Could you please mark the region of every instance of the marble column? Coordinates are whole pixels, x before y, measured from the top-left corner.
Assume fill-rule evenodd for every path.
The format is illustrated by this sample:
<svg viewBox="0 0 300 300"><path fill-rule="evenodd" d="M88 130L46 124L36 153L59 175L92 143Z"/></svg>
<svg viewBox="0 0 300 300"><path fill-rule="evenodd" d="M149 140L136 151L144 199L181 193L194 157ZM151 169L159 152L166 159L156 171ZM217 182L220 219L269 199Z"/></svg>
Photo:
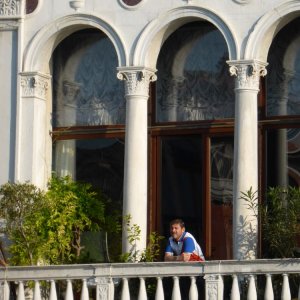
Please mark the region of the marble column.
<svg viewBox="0 0 300 300"><path fill-rule="evenodd" d="M258 188L258 162L257 101L257 97L259 89L259 83L260 77L266 75L266 63L255 60L243 60L241 61L229 61L230 71L231 75L236 77L235 86L235 122L234 145L234 161L233 196L233 247L234 259L252 259L256 257L257 244L258 224L257 216L255 216L255 212L248 208L246 201L241 198L243 192L248 192L251 187L253 192L257 192Z"/></svg>
<svg viewBox="0 0 300 300"><path fill-rule="evenodd" d="M123 215L126 216L130 215L131 219L131 225L135 224L139 226L141 231L140 237L133 249L128 241L126 228L123 228L122 246L123 252L138 251L142 250L146 247L147 227L147 211L148 179L147 175L148 171L147 164L148 153L147 144L148 139L147 128L148 126L147 121L148 117L147 112L149 93L149 86L150 82L156 80L155 71L144 67L123 67L118 69L118 78L125 81L126 114L125 156L124 171L124 186L123 209Z"/></svg>
<svg viewBox="0 0 300 300"><path fill-rule="evenodd" d="M29 181L42 188L46 187L48 177L51 173L51 161L50 156L48 153L48 147L50 139L49 130L49 119L47 116L47 109L48 91L51 84L51 76L37 72L24 72L20 74L21 90L21 99L19 109L19 121L18 144L16 180L22 182Z"/></svg>

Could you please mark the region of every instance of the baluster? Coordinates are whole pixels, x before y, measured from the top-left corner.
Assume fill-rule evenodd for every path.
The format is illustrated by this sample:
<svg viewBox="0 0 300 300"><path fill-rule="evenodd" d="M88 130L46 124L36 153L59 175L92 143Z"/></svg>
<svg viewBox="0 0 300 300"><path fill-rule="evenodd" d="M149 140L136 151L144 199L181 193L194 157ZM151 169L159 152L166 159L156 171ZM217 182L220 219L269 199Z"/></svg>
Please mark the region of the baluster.
<svg viewBox="0 0 300 300"><path fill-rule="evenodd" d="M73 298L73 293L72 284L71 280L67 280L67 286L66 291L65 300L73 300L74 296Z"/></svg>
<svg viewBox="0 0 300 300"><path fill-rule="evenodd" d="M233 277L232 287L231 292L231 298L229 299L234 300L240 300L240 293L239 288L238 279L236 275L231 276Z"/></svg>
<svg viewBox="0 0 300 300"><path fill-rule="evenodd" d="M10 296L10 289L9 285L7 281L4 281L3 286L3 291L4 297L3 295L3 300L9 300Z"/></svg>
<svg viewBox="0 0 300 300"><path fill-rule="evenodd" d="M196 283L196 280L194 276L190 277L191 279L191 283L189 293L189 300L198 300L198 291Z"/></svg>
<svg viewBox="0 0 300 300"><path fill-rule="evenodd" d="M291 300L291 294L290 289L288 276L287 274L283 274L283 283L281 297L282 300Z"/></svg>
<svg viewBox="0 0 300 300"><path fill-rule="evenodd" d="M22 281L20 283L19 281L18 288L18 293L17 300L25 300L24 285Z"/></svg>
<svg viewBox="0 0 300 300"><path fill-rule="evenodd" d="M50 291L49 300L57 300L57 295L55 282L56 281L52 280L50 282Z"/></svg>
<svg viewBox="0 0 300 300"><path fill-rule="evenodd" d="M247 296L247 300L257 300L257 295L256 291L255 280L253 275L248 276L250 277L248 291Z"/></svg>
<svg viewBox="0 0 300 300"><path fill-rule="evenodd" d="M89 300L89 293L88 291L86 279L83 279L82 281L82 285L81 296L80 300Z"/></svg>
<svg viewBox="0 0 300 300"><path fill-rule="evenodd" d="M173 285L172 296L172 300L181 300L181 296L179 284L179 278L176 276L174 276L173 279Z"/></svg>
<svg viewBox="0 0 300 300"><path fill-rule="evenodd" d="M162 279L159 277L157 277L157 285L155 297L155 300L164 300L164 292L163 288Z"/></svg>
<svg viewBox="0 0 300 300"><path fill-rule="evenodd" d="M130 300L130 294L129 289L128 282L127 278L123 278L123 283L121 296L121 300Z"/></svg>
<svg viewBox="0 0 300 300"><path fill-rule="evenodd" d="M41 300L41 296L40 285L39 281L35 281L35 285L34 292L33 300Z"/></svg>
<svg viewBox="0 0 300 300"><path fill-rule="evenodd" d="M140 282L139 289L138 300L147 300L147 294L146 289L145 282L144 278L140 277Z"/></svg>
<svg viewBox="0 0 300 300"><path fill-rule="evenodd" d="M266 274L266 284L264 296L264 300L274 300L274 295L272 283L272 279L270 274Z"/></svg>

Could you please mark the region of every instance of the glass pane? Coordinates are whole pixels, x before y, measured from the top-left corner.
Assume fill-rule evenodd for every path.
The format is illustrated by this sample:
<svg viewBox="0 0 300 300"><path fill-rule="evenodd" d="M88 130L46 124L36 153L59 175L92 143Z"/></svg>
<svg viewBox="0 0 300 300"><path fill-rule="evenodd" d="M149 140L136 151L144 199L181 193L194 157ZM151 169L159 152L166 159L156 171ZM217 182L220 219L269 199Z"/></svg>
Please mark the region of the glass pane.
<svg viewBox="0 0 300 300"><path fill-rule="evenodd" d="M73 34L64 40L57 48L54 53L53 76L54 103L53 112L53 123L54 127L65 126L86 126L120 124L124 124L125 120L125 111L124 88L123 84L116 76L116 68L118 64L117 56L113 45L107 37L98 31L85 30Z"/></svg>
<svg viewBox="0 0 300 300"><path fill-rule="evenodd" d="M124 152L124 143L123 139L112 138L108 139L76 140L55 141L54 145L54 151L53 168L58 176L63 176L70 175L73 179L90 183L95 187L100 188L102 192L114 201L120 204L120 209L122 208L123 186Z"/></svg>
<svg viewBox="0 0 300 300"><path fill-rule="evenodd" d="M278 33L273 42L270 49L268 59L269 67L268 65L267 86L267 115L271 116L282 115L300 115L300 43L300 17L286 26Z"/></svg>
<svg viewBox="0 0 300 300"><path fill-rule="evenodd" d="M267 186L282 186L284 187L289 185L291 186L300 187L300 129L296 128L292 129L277 129L267 131Z"/></svg>
<svg viewBox="0 0 300 300"><path fill-rule="evenodd" d="M202 142L200 136L186 136L184 137L161 137L161 170L160 185L161 189L160 193L161 203L161 222L163 229L162 234L167 237L169 236L169 222L175 218L181 218L185 221L188 231L195 235L196 238L200 243L203 248L202 223L202 146Z"/></svg>
<svg viewBox="0 0 300 300"><path fill-rule="evenodd" d="M212 230L211 234L212 244L212 249L211 259L232 259L232 209L233 187L233 137L211 138L211 226Z"/></svg>
<svg viewBox="0 0 300 300"><path fill-rule="evenodd" d="M221 33L211 24L204 22L199 22L186 25L182 27L175 32L167 39L162 48L159 56L157 66L158 72L156 108L156 121L161 122L185 121L208 120L230 118L234 118L234 79L229 75L227 62L228 58L228 52L226 43Z"/></svg>

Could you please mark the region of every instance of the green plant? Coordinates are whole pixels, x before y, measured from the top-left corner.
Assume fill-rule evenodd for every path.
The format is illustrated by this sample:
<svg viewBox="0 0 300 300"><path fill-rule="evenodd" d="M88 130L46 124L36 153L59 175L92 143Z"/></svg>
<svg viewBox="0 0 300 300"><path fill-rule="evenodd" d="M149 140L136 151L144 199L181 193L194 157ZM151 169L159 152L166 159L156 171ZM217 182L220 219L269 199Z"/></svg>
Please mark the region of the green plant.
<svg viewBox="0 0 300 300"><path fill-rule="evenodd" d="M105 197L101 194L95 192L89 184L72 181L70 177L59 178L53 175L48 184L48 192L43 192L32 184L28 183L8 183L1 186L0 191L0 216L7 221L3 230L7 235L12 244L9 247L10 257L9 262L14 265L57 264L79 262L82 257L82 250L85 248L81 241L83 231L97 231L106 226L104 214L105 212L104 202Z"/></svg>
<svg viewBox="0 0 300 300"><path fill-rule="evenodd" d="M130 252L123 253L120 258L121 261L126 262L152 262L156 261L159 256L160 252L160 242L164 237L155 232L152 232L149 234L147 246L144 250L137 250L137 242L140 241L141 230L139 225L135 224L131 224L131 216L127 214L124 218L124 223L126 227L127 233L127 237L128 241L131 246Z"/></svg>
<svg viewBox="0 0 300 300"><path fill-rule="evenodd" d="M5 226L1 226L1 231L8 235L9 238L12 243L10 247L10 263L17 265L36 264L42 254L41 245L45 242L40 233L40 224L43 218L41 213L44 209L46 201L45 193L32 184L27 182L22 184L20 183L6 183L0 187L0 217L5 220Z"/></svg>
<svg viewBox="0 0 300 300"><path fill-rule="evenodd" d="M281 258L294 257L297 249L297 238L299 238L300 230L300 188L288 187L286 188L278 186L279 187L271 187L267 190L265 203L258 203L257 198L257 192L252 191L251 187L249 191L242 193L241 199L245 200L248 208L252 211L254 216L260 217L262 238L263 242L263 256L267 258Z"/></svg>

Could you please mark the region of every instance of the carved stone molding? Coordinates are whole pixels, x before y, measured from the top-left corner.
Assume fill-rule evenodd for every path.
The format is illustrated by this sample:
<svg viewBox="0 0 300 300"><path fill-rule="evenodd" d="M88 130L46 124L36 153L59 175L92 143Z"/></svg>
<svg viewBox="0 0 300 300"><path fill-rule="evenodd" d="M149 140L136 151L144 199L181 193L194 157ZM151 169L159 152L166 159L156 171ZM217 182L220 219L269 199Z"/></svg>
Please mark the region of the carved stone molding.
<svg viewBox="0 0 300 300"><path fill-rule="evenodd" d="M20 73L21 77L22 97L25 98L38 98L44 100L46 100L47 91L50 85L50 81L51 77L48 75L43 74L36 72L29 72L27 73Z"/></svg>
<svg viewBox="0 0 300 300"><path fill-rule="evenodd" d="M20 24L16 21L3 20L1 21L0 19L0 31L9 31L18 29L19 25Z"/></svg>
<svg viewBox="0 0 300 300"><path fill-rule="evenodd" d="M220 300L222 299L223 291L223 281L221 276L219 275L206 275L205 277L204 275L205 283L205 287L206 285L205 291L206 289L206 295L205 299L212 300Z"/></svg>
<svg viewBox="0 0 300 300"><path fill-rule="evenodd" d="M21 0L0 0L0 16L15 16L20 14L20 12Z"/></svg>
<svg viewBox="0 0 300 300"><path fill-rule="evenodd" d="M259 80L261 76L266 76L267 72L266 68L267 64L267 63L262 62L255 60L247 60L243 61L230 61L226 62L228 63L230 67L229 69L231 76L236 76L235 88L238 89L247 89L258 90L259 88Z"/></svg>
<svg viewBox="0 0 300 300"><path fill-rule="evenodd" d="M155 74L155 71L151 69L134 67L130 67L126 68L118 68L119 71L117 75L118 78L125 81L125 96L134 95L144 96L148 97L149 95L149 86L150 82L155 81L157 78Z"/></svg>
<svg viewBox="0 0 300 300"><path fill-rule="evenodd" d="M112 293L111 288L112 282L110 278L102 278L98 277L100 278L96 278L95 283L96 281L97 289L97 295L96 299L101 300L112 299Z"/></svg>

